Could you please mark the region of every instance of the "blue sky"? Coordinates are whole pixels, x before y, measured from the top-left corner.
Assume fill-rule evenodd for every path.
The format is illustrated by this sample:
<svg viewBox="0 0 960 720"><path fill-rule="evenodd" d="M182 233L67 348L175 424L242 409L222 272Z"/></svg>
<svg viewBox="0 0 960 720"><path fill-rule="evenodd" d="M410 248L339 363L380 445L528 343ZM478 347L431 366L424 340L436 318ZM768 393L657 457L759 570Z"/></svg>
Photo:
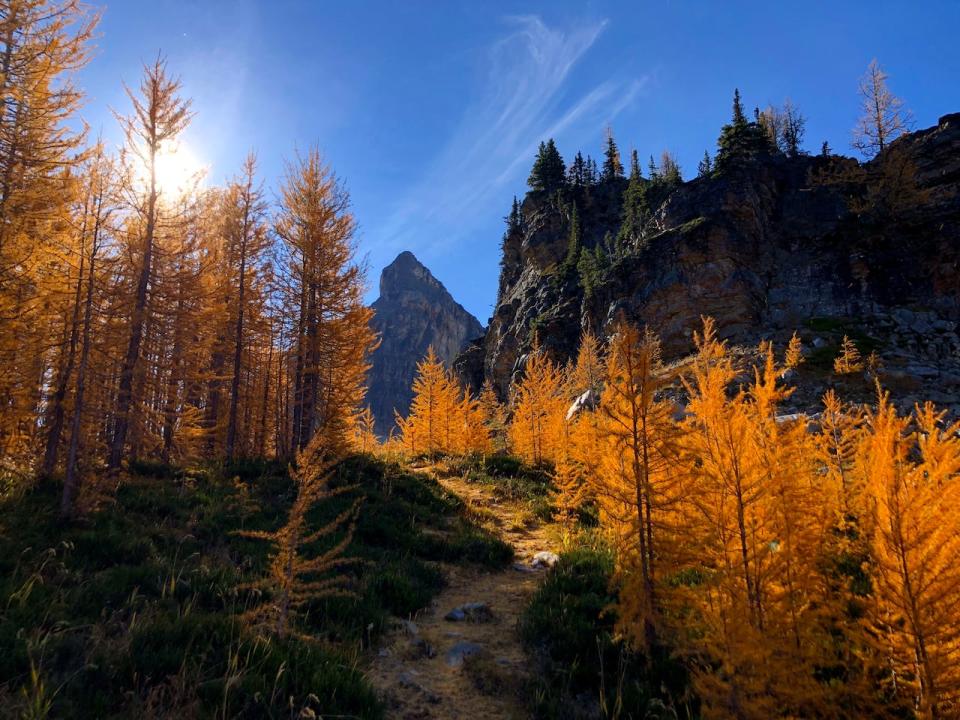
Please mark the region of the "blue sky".
<svg viewBox="0 0 960 720"><path fill-rule="evenodd" d="M514 194L521 195L537 143L552 135L568 160L579 149L597 156L608 124L625 154L635 146L643 158L669 147L691 177L705 148L713 150L719 127L729 118L732 89L739 86L748 109L791 98L808 118L806 147L816 151L826 139L836 151L849 152L850 131L858 114L857 80L875 56L890 74L890 87L907 102L919 128L933 125L941 114L960 111L960 2L806 2L534 2L528 3L391 0L342 3L317 0L118 0L104 7L97 53L79 79L89 95L83 116L110 141L120 135L109 109L128 110L121 82L137 85L141 64L162 51L194 102L196 118L183 139L193 154L209 167L209 183L234 175L248 150L257 150L263 179L271 192L294 150L317 144L350 191L360 230L360 251L369 259L372 301L381 268L403 249L412 250L469 310L485 323L495 301L502 222Z"/></svg>

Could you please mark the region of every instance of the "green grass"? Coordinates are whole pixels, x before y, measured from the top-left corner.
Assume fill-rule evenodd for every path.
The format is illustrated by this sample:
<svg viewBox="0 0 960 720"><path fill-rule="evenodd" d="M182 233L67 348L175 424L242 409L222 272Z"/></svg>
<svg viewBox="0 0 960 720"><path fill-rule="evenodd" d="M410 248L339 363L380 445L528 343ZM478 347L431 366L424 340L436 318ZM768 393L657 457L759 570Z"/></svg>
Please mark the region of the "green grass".
<svg viewBox="0 0 960 720"><path fill-rule="evenodd" d="M482 484L491 488L494 498L498 500L518 501L526 504L538 519L548 521L552 518L554 510L550 497L553 488L549 468L539 468L528 466L516 457L504 455L493 455L453 459L447 460L446 473L463 476L468 482Z"/></svg>
<svg viewBox="0 0 960 720"><path fill-rule="evenodd" d="M325 599L308 607L294 636L281 640L256 630L237 617L263 599L246 587L266 573L271 550L269 543L237 536L235 530L273 530L283 524L295 491L282 465L264 462L189 469L140 462L109 504L76 522L62 525L56 514L60 485L47 479L0 504L0 716L19 716L31 707L35 716L62 718L189 717L295 718L307 709L317 715L380 718L382 709L358 668L359 655L385 629L391 615L405 616L426 605L444 583L435 561L501 566L513 557L508 545L468 521L460 500L448 494L432 479L368 457L354 457L338 466L336 484L358 484L364 501L355 536L346 554L362 561L347 571L356 599ZM334 517L353 498L347 493L313 510L308 520L313 527Z"/></svg>
<svg viewBox="0 0 960 720"><path fill-rule="evenodd" d="M615 637L616 616L611 609L617 598L612 582L614 569L612 553L600 545L582 547L563 553L557 565L549 572L521 618L519 629L527 650L537 658L540 668L533 710L537 717L563 719L616 716L622 718L687 717L671 708L668 698L682 695L687 682L685 674L664 648L655 649L650 658L632 650ZM621 707L619 715L613 710Z"/></svg>

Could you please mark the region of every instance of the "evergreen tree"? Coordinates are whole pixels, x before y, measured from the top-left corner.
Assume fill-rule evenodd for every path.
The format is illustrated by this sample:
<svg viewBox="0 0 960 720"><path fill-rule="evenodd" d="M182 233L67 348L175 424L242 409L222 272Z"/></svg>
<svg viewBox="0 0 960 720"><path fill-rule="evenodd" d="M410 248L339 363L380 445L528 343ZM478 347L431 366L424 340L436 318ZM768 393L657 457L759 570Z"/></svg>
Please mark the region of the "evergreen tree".
<svg viewBox="0 0 960 720"><path fill-rule="evenodd" d="M732 161L752 158L769 154L775 147L772 143L767 131L760 123L761 116L757 110L755 122L748 122L745 116L739 90L735 90L733 108L732 121L723 127L718 142L718 150L715 161L715 168L719 171L725 170Z"/></svg>
<svg viewBox="0 0 960 720"><path fill-rule="evenodd" d="M580 151L578 151L573 161L568 169L568 184L575 189L580 189L588 185L588 166Z"/></svg>
<svg viewBox="0 0 960 720"><path fill-rule="evenodd" d="M510 236L523 231L523 215L521 206L516 196L514 196L510 213L505 220L507 225L506 236Z"/></svg>
<svg viewBox="0 0 960 720"><path fill-rule="evenodd" d="M637 150L633 149L631 152L630 167L630 180L638 179L642 179L642 175L640 169Z"/></svg>
<svg viewBox="0 0 960 720"><path fill-rule="evenodd" d="M605 255L609 255L615 253L616 249L616 242L611 232L607 231L604 235L601 244L604 251Z"/></svg>
<svg viewBox="0 0 960 720"><path fill-rule="evenodd" d="M647 183L640 174L635 150L631 160L631 173L627 187L624 192L621 216L621 224L616 241L616 246L618 254L623 252L627 247L639 245L642 238L644 225L649 214L646 197Z"/></svg>
<svg viewBox="0 0 960 720"><path fill-rule="evenodd" d="M582 230L579 218L577 206L575 202L572 206L570 217L570 225L567 254L564 263L567 268L572 268L576 267L579 259L582 246Z"/></svg>
<svg viewBox="0 0 960 720"><path fill-rule="evenodd" d="M550 193L563 188L566 183L566 166L552 138L545 142L541 142L538 150L538 154L528 179L528 185L533 191Z"/></svg>
<svg viewBox="0 0 960 720"><path fill-rule="evenodd" d="M650 163L651 177L644 187L642 193L644 210L647 217L664 201L671 192L683 182L680 167L671 152L665 150L661 156L659 167L651 156Z"/></svg>
<svg viewBox="0 0 960 720"><path fill-rule="evenodd" d="M732 122L735 127L742 128L746 126L747 122L740 94L738 88L735 88L735 92L733 102Z"/></svg>
<svg viewBox="0 0 960 720"><path fill-rule="evenodd" d="M654 159L653 155L650 155L648 165L648 177L651 182L655 182L659 179L660 175L660 171Z"/></svg>
<svg viewBox="0 0 960 720"><path fill-rule="evenodd" d="M586 183L589 186L596 185L600 179L596 162L589 154L586 161L587 166Z"/></svg>
<svg viewBox="0 0 960 720"><path fill-rule="evenodd" d="M712 161L709 152L705 149L703 158L698 165L698 177L704 177L709 176L712 172Z"/></svg>
<svg viewBox="0 0 960 720"><path fill-rule="evenodd" d="M602 243L592 249L586 248L581 250L577 266L581 286L586 296L590 297L610 263Z"/></svg>
<svg viewBox="0 0 960 720"><path fill-rule="evenodd" d="M606 141L605 158L602 171L601 182L610 182L618 178L622 178L624 171L620 156L619 150L615 142L612 131L609 127L606 133Z"/></svg>
<svg viewBox="0 0 960 720"><path fill-rule="evenodd" d="M833 153L829 145L828 141L824 140L821 147L821 156L826 157L830 156Z"/></svg>

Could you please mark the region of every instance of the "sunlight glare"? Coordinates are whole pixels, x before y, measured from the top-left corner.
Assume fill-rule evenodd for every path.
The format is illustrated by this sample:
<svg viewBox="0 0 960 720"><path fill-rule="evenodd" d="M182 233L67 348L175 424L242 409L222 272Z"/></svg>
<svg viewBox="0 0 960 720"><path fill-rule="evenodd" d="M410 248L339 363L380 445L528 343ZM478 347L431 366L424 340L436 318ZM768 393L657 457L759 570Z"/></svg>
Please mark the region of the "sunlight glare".
<svg viewBox="0 0 960 720"><path fill-rule="evenodd" d="M196 157L189 147L180 142L165 147L159 152L156 158L156 177L158 190L162 196L169 200L189 194L199 186L207 169ZM141 170L141 179L145 185L148 179L146 166Z"/></svg>

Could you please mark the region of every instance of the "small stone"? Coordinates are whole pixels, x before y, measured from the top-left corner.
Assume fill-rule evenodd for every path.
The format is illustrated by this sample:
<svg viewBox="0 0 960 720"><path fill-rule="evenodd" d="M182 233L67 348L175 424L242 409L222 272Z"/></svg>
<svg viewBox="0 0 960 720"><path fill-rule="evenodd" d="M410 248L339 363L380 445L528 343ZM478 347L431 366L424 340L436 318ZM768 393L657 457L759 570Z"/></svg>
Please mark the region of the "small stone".
<svg viewBox="0 0 960 720"><path fill-rule="evenodd" d="M540 551L534 555L530 563L533 568L552 568L559 560L559 556L555 553L548 551Z"/></svg>
<svg viewBox="0 0 960 720"><path fill-rule="evenodd" d="M420 685L415 678L416 672L409 670L401 672L398 677L398 684L402 687L414 689L420 689Z"/></svg>
<svg viewBox="0 0 960 720"><path fill-rule="evenodd" d="M458 668L462 666L465 660L478 654L482 651L482 647L475 643L465 641L455 644L446 654L446 663L451 667Z"/></svg>
<svg viewBox="0 0 960 720"><path fill-rule="evenodd" d="M493 619L493 613L485 602L472 602L466 603L451 610L444 617L445 620L453 622L469 621L474 622L487 622Z"/></svg>
<svg viewBox="0 0 960 720"><path fill-rule="evenodd" d="M383 648L379 650L378 655L381 657L389 657L392 655L391 654L390 650L386 648Z"/></svg>

